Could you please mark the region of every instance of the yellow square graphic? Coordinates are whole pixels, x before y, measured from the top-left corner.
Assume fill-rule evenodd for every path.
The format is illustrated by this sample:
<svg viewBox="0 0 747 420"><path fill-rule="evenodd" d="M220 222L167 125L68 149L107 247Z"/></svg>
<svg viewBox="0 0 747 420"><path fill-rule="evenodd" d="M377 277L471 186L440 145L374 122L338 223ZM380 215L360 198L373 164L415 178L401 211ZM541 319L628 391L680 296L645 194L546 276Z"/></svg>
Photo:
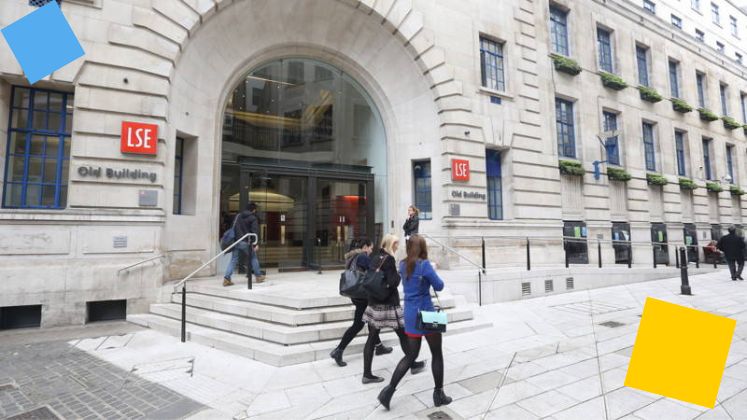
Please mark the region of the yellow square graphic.
<svg viewBox="0 0 747 420"><path fill-rule="evenodd" d="M625 386L631 387L710 408L714 407L736 324L735 320L648 297L645 304L625 382Z"/></svg>

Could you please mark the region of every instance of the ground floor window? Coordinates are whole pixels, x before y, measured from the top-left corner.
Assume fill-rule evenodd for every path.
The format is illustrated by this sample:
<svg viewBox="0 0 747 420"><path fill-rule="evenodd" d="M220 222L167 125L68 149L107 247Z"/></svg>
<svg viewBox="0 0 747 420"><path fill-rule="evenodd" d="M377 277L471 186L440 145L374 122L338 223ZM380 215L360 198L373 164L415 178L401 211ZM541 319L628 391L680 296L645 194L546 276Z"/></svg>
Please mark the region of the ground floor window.
<svg viewBox="0 0 747 420"><path fill-rule="evenodd" d="M615 263L619 264L632 263L632 252L630 240L631 236L630 231L630 224L626 222L612 222L612 242L615 255Z"/></svg>
<svg viewBox="0 0 747 420"><path fill-rule="evenodd" d="M486 152L486 170L487 180L488 202L488 215L491 220L503 220L503 215L501 161L501 155L500 151L488 149Z"/></svg>
<svg viewBox="0 0 747 420"><path fill-rule="evenodd" d="M656 264L669 264L669 258L667 240L667 232L666 225L662 223L652 223L651 229L651 233L653 252L654 259Z"/></svg>
<svg viewBox="0 0 747 420"><path fill-rule="evenodd" d="M711 239L714 240L718 241L723 235L722 234L722 228L720 224L712 224L711 227Z"/></svg>
<svg viewBox="0 0 747 420"><path fill-rule="evenodd" d="M585 222L573 221L565 221L563 229L564 247L567 261L572 264L589 264L587 237L588 234L586 224Z"/></svg>
<svg viewBox="0 0 747 420"><path fill-rule="evenodd" d="M431 165L430 160L413 161L414 196L414 204L420 211L420 219L428 220L432 219L431 169Z"/></svg>
<svg viewBox="0 0 747 420"><path fill-rule="evenodd" d="M687 248L687 258L689 262L693 262L698 261L698 246L697 230L695 224L690 223L686 223L683 228L684 240L685 244Z"/></svg>

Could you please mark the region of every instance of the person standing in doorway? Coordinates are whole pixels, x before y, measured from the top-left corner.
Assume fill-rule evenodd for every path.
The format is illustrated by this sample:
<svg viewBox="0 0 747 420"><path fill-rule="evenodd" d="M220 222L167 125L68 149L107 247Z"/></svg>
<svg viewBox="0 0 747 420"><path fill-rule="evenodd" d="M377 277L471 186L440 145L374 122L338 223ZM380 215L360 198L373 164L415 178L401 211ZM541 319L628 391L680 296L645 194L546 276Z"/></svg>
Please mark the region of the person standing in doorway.
<svg viewBox="0 0 747 420"><path fill-rule="evenodd" d="M256 283L261 283L265 280L265 276L261 272L257 254L260 246L256 243L252 244L255 238L249 237L239 243L233 248L232 253L231 260L226 269L224 276L223 286L230 286L234 284L230 279L238 262L240 251L250 257L250 262L251 268L256 278ZM240 238L249 233L254 233L258 239L259 229L259 220L256 214L257 208L256 204L252 202L247 205L246 209L237 215L234 229L236 238ZM252 248L250 253L250 245Z"/></svg>
<svg viewBox="0 0 747 420"><path fill-rule="evenodd" d="M413 205L408 206L408 217L403 226L405 241L409 240L410 236L418 234L419 230L419 210Z"/></svg>
<svg viewBox="0 0 747 420"><path fill-rule="evenodd" d="M736 233L736 227L732 224L728 229L728 234L720 239L717 245L718 249L722 251L727 262L731 276L732 281L740 280L744 280L741 275L744 267L744 260L745 242L743 238L739 237Z"/></svg>

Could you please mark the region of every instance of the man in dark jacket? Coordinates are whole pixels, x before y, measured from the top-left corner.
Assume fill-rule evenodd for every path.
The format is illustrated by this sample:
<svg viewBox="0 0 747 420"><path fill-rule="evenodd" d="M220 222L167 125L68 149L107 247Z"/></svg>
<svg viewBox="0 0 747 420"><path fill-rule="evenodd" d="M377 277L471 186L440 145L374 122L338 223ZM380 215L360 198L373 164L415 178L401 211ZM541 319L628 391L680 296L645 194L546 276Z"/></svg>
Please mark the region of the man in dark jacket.
<svg viewBox="0 0 747 420"><path fill-rule="evenodd" d="M249 245L256 240L252 237L249 237L239 243L233 248L231 260L226 269L223 285L228 286L235 284L231 281L231 277L238 261L240 251L250 256L252 270L256 278L256 282L260 283L264 281L265 277L261 272L257 255L259 247L257 244ZM246 209L237 215L234 224L234 232L237 239L242 237L248 233L259 234L259 221L256 215L257 207L255 203L249 203Z"/></svg>
<svg viewBox="0 0 747 420"><path fill-rule="evenodd" d="M743 239L736 234L736 227L732 225L728 229L729 233L718 241L717 248L723 252L729 268L732 280L736 281L737 279L742 280L741 274L744 266L744 257L745 243Z"/></svg>

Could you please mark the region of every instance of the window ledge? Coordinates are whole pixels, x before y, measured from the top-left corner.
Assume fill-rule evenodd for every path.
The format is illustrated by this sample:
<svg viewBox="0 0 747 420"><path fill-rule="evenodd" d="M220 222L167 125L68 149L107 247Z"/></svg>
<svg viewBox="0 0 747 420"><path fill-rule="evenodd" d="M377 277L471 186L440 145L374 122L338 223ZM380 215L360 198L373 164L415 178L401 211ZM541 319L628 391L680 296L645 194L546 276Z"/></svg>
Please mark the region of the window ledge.
<svg viewBox="0 0 747 420"><path fill-rule="evenodd" d="M488 96L498 96L506 99L513 100L515 96L505 91L499 91L484 87L481 86L477 92L477 93Z"/></svg>

